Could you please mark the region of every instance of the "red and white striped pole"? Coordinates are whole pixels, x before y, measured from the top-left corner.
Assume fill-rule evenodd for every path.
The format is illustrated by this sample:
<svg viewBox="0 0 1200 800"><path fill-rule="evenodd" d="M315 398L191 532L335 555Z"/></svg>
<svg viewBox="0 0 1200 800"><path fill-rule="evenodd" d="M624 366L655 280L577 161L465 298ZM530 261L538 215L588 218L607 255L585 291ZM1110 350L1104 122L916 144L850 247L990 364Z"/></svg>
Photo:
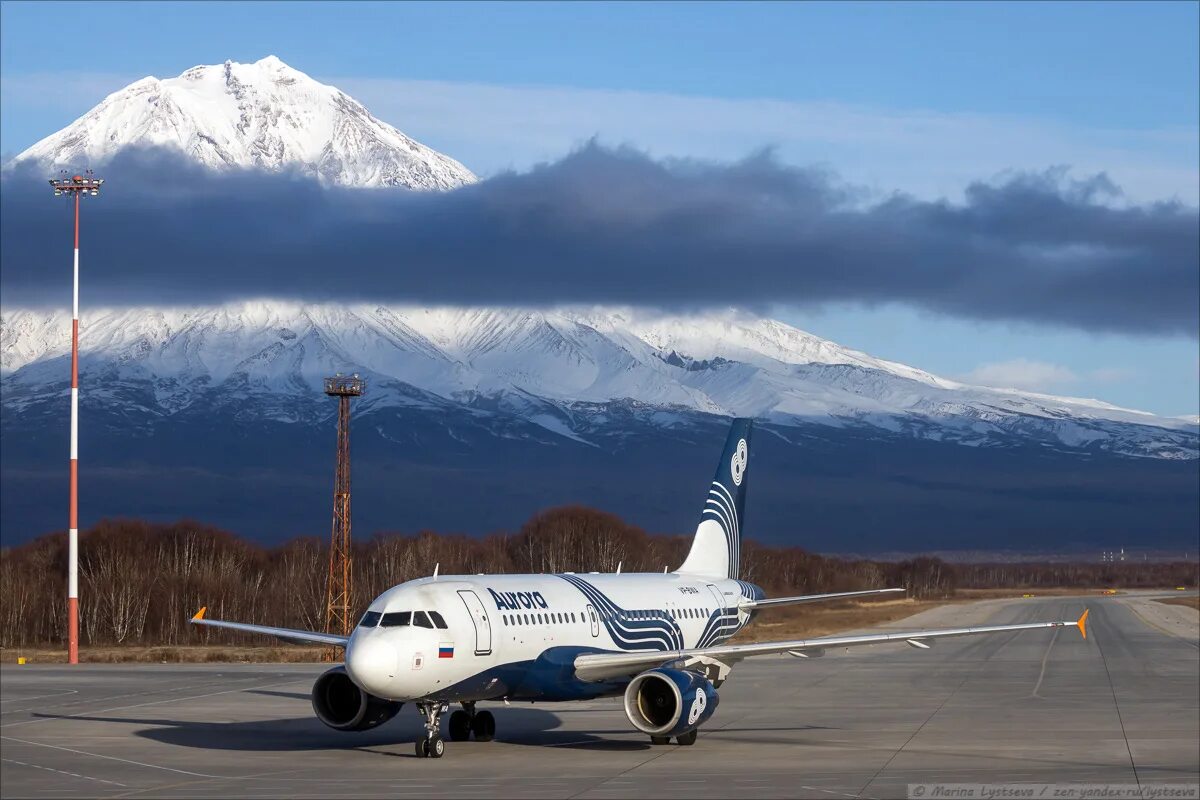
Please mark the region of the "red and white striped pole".
<svg viewBox="0 0 1200 800"><path fill-rule="evenodd" d="M79 217L80 193L76 190L74 197L73 307L72 324L70 449L69 472L70 477L68 573L68 664L78 664L78 430L78 343L79 321Z"/></svg>
<svg viewBox="0 0 1200 800"><path fill-rule="evenodd" d="M78 443L79 293L79 232L80 200L83 195L97 196L103 180L94 178L89 171L87 178L77 175L69 179L50 180L56 197L66 193L73 195L74 213L73 289L72 296L71 371L70 416L68 575L68 663L78 664L79 626L78 561Z"/></svg>

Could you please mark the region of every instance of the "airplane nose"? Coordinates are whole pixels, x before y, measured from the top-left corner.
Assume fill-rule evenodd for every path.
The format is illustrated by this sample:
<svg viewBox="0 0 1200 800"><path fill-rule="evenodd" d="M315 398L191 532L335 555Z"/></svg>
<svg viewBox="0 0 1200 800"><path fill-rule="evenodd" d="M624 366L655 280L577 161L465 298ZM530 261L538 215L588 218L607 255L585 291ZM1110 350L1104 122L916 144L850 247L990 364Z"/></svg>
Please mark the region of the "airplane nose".
<svg viewBox="0 0 1200 800"><path fill-rule="evenodd" d="M351 678L356 684L369 693L382 697L387 697L396 671L397 661L397 651L392 645L378 636L360 637L356 636L350 642L345 655L345 667Z"/></svg>

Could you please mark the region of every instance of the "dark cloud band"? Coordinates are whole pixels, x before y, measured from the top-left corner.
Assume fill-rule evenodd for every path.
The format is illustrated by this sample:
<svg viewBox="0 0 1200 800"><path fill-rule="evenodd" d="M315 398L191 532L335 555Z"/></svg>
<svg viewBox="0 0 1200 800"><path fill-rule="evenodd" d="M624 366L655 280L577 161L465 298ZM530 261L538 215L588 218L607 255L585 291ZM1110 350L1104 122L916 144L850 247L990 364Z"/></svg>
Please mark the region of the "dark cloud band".
<svg viewBox="0 0 1200 800"><path fill-rule="evenodd" d="M963 318L1026 321L1087 329L1196 336L1200 311L1200 218L1195 208L1173 203L1132 206L1101 202L1119 191L1102 176L1075 183L1059 171L1015 175L999 183L971 185L962 203L931 202L900 195L869 205L828 173L783 166L766 153L732 164L655 160L638 151L589 145L557 162L521 174L507 173L448 194L322 188L303 176L250 173L211 174L160 151L128 152L106 167L105 197L87 202L83 232L88 302L110 304L195 304L252 296L468 304L625 303L677 308L702 306L898 302ZM60 302L69 268L69 216L55 206L42 173L25 166L5 170L0 201L4 305Z"/></svg>

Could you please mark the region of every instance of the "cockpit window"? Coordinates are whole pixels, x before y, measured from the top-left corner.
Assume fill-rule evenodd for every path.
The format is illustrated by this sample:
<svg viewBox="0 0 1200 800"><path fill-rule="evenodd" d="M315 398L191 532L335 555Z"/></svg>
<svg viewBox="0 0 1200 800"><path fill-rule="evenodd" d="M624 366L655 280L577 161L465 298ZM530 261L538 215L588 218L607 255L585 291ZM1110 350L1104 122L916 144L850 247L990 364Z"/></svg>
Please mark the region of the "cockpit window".
<svg viewBox="0 0 1200 800"><path fill-rule="evenodd" d="M413 620L412 624L418 627L429 628L433 628L434 626L425 611L417 611L413 613Z"/></svg>
<svg viewBox="0 0 1200 800"><path fill-rule="evenodd" d="M375 627L379 622L382 615L380 612L372 611L367 611L362 618L360 622L360 627L370 628Z"/></svg>
<svg viewBox="0 0 1200 800"><path fill-rule="evenodd" d="M396 627L407 626L411 624L412 612L406 611L400 612L391 612L383 614L381 622L381 627Z"/></svg>
<svg viewBox="0 0 1200 800"><path fill-rule="evenodd" d="M428 613L437 629L447 629L448 627L444 619L440 613L435 611L429 611Z"/></svg>

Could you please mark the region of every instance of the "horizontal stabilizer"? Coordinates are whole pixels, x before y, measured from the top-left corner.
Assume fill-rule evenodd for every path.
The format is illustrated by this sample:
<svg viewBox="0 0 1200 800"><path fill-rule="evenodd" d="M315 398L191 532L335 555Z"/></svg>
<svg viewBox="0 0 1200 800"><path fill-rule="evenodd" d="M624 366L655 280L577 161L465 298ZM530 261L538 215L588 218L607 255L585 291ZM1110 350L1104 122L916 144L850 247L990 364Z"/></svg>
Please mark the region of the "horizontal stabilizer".
<svg viewBox="0 0 1200 800"><path fill-rule="evenodd" d="M763 599L759 600L743 600L740 604L741 609L750 610L771 607L797 604L885 594L903 593L907 590L900 588L889 588L836 593L831 593L801 596Z"/></svg>

